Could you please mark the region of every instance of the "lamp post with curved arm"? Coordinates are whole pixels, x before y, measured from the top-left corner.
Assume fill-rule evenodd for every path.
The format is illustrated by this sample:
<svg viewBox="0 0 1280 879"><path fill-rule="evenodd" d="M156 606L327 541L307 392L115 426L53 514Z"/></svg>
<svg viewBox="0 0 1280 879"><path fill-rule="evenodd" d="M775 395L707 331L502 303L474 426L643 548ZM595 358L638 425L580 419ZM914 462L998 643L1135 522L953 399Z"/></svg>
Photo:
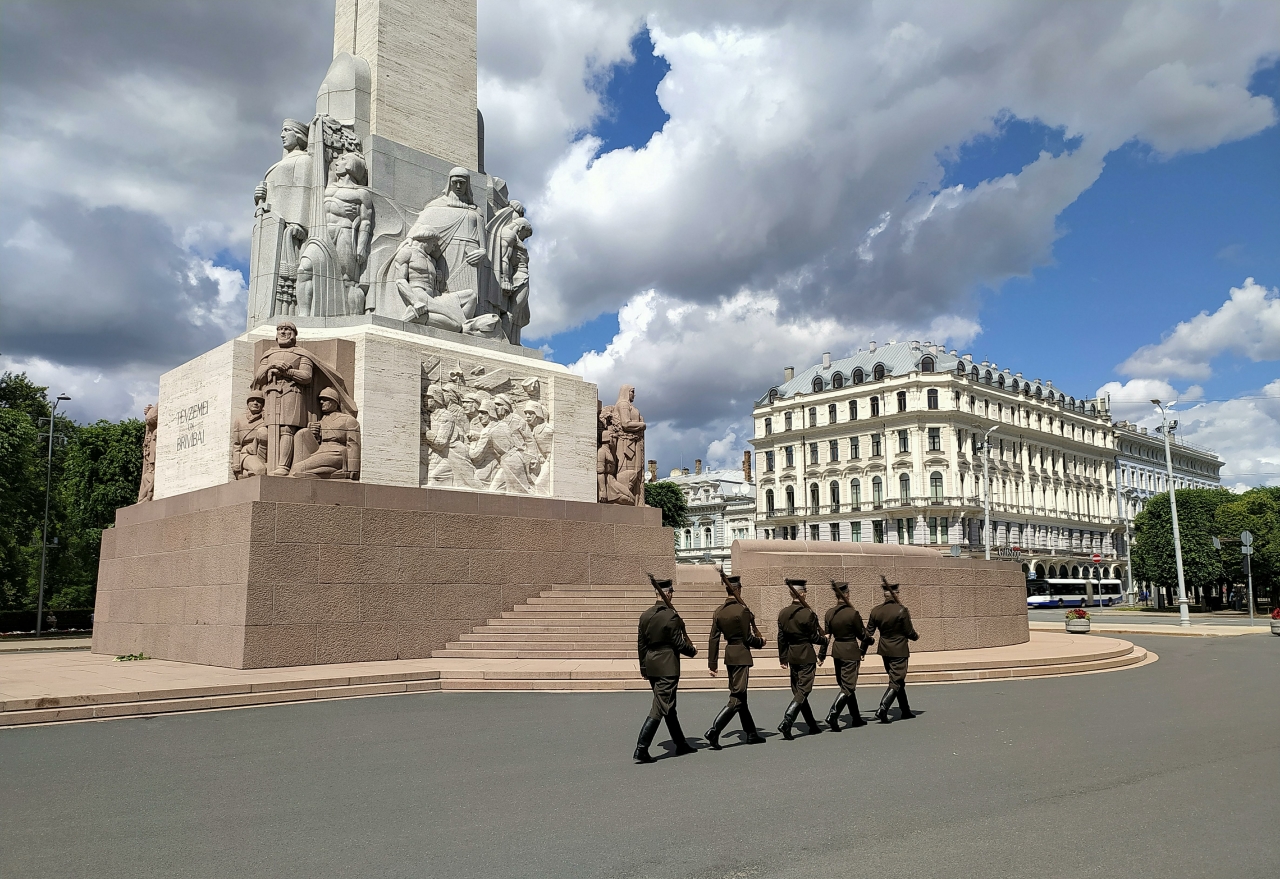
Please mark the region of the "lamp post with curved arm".
<svg viewBox="0 0 1280 879"><path fill-rule="evenodd" d="M1177 425L1177 421L1170 422L1165 409L1160 400L1154 398L1151 402L1159 408L1162 419L1162 431L1164 442L1171 509L1172 524L1178 585L1179 605L1179 626L1190 627L1188 600L1186 590L1176 504L1176 489L1172 467L1170 435Z"/></svg>
<svg viewBox="0 0 1280 879"><path fill-rule="evenodd" d="M36 623L36 638L41 637L43 625L43 604L45 588L48 539L48 534L52 457L55 429L56 410L60 402L69 401L71 397L60 393L53 403L49 420L49 433L46 474L46 492L42 541L41 565L38 592L38 605Z"/></svg>
<svg viewBox="0 0 1280 879"><path fill-rule="evenodd" d="M985 560L990 560L991 529L990 516L990 498L991 486L989 476L989 465L990 435L998 429L999 425L994 425L985 432L983 441L984 501L984 542Z"/></svg>

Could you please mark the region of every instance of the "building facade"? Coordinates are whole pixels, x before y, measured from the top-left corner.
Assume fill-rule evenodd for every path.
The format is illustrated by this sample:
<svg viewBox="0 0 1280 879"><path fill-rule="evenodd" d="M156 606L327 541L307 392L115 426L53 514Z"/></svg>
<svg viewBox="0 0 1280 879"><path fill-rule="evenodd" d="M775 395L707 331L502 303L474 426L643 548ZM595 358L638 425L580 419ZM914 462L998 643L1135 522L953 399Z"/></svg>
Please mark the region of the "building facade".
<svg viewBox="0 0 1280 879"><path fill-rule="evenodd" d="M722 565L727 573L731 573L731 546L735 539L753 539L756 532L756 494L751 479L749 456L744 462L744 470L702 470L701 461L696 461L693 474L686 470L673 470L667 480L678 485L684 493L688 507L688 523L685 528L676 530L676 563Z"/></svg>
<svg viewBox="0 0 1280 879"><path fill-rule="evenodd" d="M1105 400L1075 398L1046 383L926 342L894 342L878 348L873 341L868 349L834 362L825 354L822 362L799 373L788 367L781 382L755 404L756 525L758 538L863 541L961 546L961 551L980 552L986 543L982 473L987 466L991 483L991 542L993 552L1022 558L1026 571L1089 571L1089 576L1118 577L1116 536L1124 530L1117 513L1115 435Z"/></svg>
<svg viewBox="0 0 1280 879"><path fill-rule="evenodd" d="M1128 422L1119 422L1115 425L1117 482L1119 494L1119 513L1123 519L1132 520L1144 507L1150 497L1169 490L1163 435ZM1170 449L1176 489L1221 487L1220 471L1224 463L1213 451L1184 442L1175 429L1170 438Z"/></svg>

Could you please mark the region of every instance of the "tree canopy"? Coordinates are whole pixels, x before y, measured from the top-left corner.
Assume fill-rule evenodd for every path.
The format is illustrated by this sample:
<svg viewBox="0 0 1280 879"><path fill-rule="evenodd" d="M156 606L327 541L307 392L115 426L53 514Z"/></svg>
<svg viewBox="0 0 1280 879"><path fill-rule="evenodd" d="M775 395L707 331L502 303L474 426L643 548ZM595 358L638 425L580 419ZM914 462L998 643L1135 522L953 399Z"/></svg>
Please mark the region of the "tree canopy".
<svg viewBox="0 0 1280 879"><path fill-rule="evenodd" d="M688 520L688 507L684 493L677 484L668 481L645 483L645 503L649 506L660 508L662 512L662 523L663 527L684 528Z"/></svg>

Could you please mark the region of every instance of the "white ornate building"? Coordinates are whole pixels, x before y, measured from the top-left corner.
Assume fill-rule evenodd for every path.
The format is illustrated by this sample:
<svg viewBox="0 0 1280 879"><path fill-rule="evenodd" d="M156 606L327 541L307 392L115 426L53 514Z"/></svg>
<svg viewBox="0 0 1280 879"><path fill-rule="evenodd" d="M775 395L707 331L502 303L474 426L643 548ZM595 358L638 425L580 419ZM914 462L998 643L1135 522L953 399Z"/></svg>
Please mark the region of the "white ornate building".
<svg viewBox="0 0 1280 879"><path fill-rule="evenodd" d="M1105 400L1074 398L1045 382L927 343L910 341L870 347L838 362L825 355L822 362L798 373L784 369L784 381L760 398L753 409L758 538L957 544L969 552L983 549L982 440L990 432L991 540L993 548L1022 556L1026 569L1082 570L1096 552L1102 559L1097 576L1117 576L1116 535L1124 531L1117 515L1115 434Z"/></svg>
<svg viewBox="0 0 1280 879"><path fill-rule="evenodd" d="M693 474L687 470L673 470L667 481L675 483L684 493L689 510L687 527L676 530L676 563L695 564L699 563L723 565L726 572L731 572L730 550L734 539L753 539L756 532L756 497L751 478L749 452L742 471L726 470L703 470L700 460L696 462Z"/></svg>
<svg viewBox="0 0 1280 879"><path fill-rule="evenodd" d="M1115 423L1117 481L1119 492L1119 510L1122 517L1131 521L1151 496L1169 490L1163 436L1157 431L1152 432L1126 421ZM1185 442L1175 429L1170 439L1175 485L1176 489L1221 487L1220 472L1224 462L1212 451Z"/></svg>

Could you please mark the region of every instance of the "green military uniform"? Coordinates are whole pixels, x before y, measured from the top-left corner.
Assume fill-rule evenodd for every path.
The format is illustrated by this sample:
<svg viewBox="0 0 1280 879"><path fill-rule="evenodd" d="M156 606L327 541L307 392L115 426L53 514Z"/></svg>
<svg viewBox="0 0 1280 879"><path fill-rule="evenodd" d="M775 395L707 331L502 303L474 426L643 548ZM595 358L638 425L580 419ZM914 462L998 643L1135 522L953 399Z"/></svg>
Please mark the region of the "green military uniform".
<svg viewBox="0 0 1280 879"><path fill-rule="evenodd" d="M868 620L868 639L878 633L877 653L881 656L890 684L883 696L876 714L881 723L889 723L888 712L896 696L904 720L915 716L910 710L905 689L905 681L910 651L909 642L918 640L918 635L913 627L908 609L898 599L895 587L890 587L886 582L886 600L871 611Z"/></svg>
<svg viewBox="0 0 1280 879"><path fill-rule="evenodd" d="M860 613L848 601L848 583L833 582L832 586L837 595L837 603L827 611L824 622L826 631L831 640L831 652L835 665L835 672L840 691L826 718L827 725L833 731L840 731L839 717L844 707L849 706L852 726L864 726L856 698L856 686L867 635Z"/></svg>
<svg viewBox="0 0 1280 879"><path fill-rule="evenodd" d="M680 655L695 657L698 652L688 639L684 621L674 609L661 599L653 606L646 610L639 619L637 644L641 675L650 683L653 694L651 709L640 733L634 757L639 762L653 762L647 751L661 720L665 720L675 746L677 755L695 752L682 733L676 709L677 692L680 673ZM655 587L670 595L673 591L671 580L655 581Z"/></svg>
<svg viewBox="0 0 1280 879"><path fill-rule="evenodd" d="M798 713L802 713L809 728L810 734L819 734L821 730L813 716L808 697L812 690L819 659L813 648L815 644L822 645L822 660L826 653L826 638L820 633L817 615L798 600L780 610L778 621L779 661L790 669L790 679L793 698L784 713L784 718L778 729L787 740L792 740L791 729ZM802 594L806 589L806 581L788 579L785 583Z"/></svg>
<svg viewBox="0 0 1280 879"><path fill-rule="evenodd" d="M713 749L720 750L719 737L735 714L739 715L748 743L760 743L764 740L759 736L747 704L749 675L753 663L752 648L760 649L766 642L753 634L754 615L733 593L740 583L740 578L730 577L729 597L714 614L708 645L708 667L712 672L717 671L721 638L726 642L725 657L730 695L728 703L719 713L705 736Z"/></svg>

